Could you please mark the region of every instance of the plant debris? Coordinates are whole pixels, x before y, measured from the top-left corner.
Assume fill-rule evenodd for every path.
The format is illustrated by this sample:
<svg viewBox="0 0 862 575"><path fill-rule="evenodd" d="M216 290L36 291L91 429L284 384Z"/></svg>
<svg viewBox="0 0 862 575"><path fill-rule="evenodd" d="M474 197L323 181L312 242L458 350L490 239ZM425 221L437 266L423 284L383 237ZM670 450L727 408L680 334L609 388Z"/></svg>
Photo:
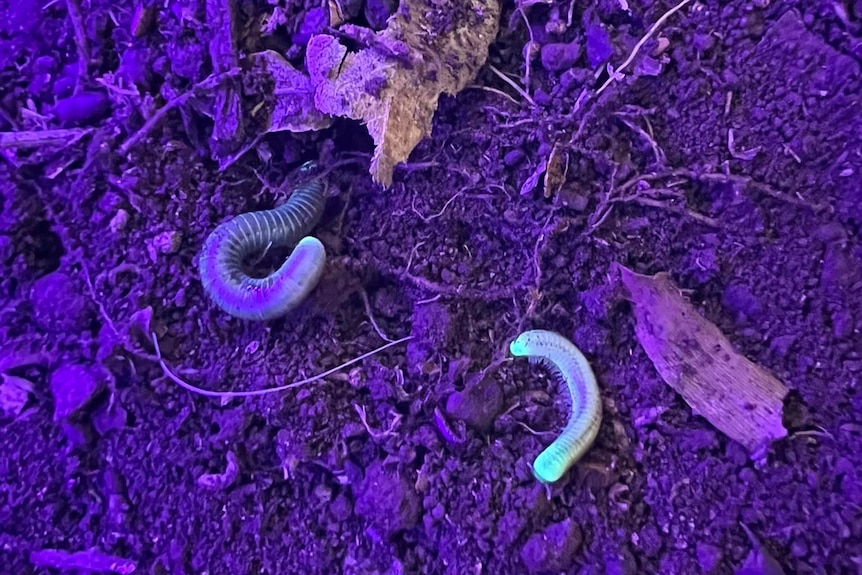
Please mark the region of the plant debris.
<svg viewBox="0 0 862 575"><path fill-rule="evenodd" d="M783 401L789 391L783 384L765 370L733 350L732 345L716 326L703 318L694 307L680 296L680 290L665 272L650 277L638 274L618 264L622 280L634 305L637 338L665 382L681 395L692 409L724 433L747 448L752 453L760 451L770 443L788 435L782 424Z"/></svg>
<svg viewBox="0 0 862 575"><path fill-rule="evenodd" d="M137 564L131 560L103 553L94 548L83 551L73 552L56 549L44 549L36 551L30 554L30 560L35 567L46 567L63 570L74 570L84 572L107 572L123 574L133 573L137 568Z"/></svg>
<svg viewBox="0 0 862 575"><path fill-rule="evenodd" d="M431 132L432 120L441 94L455 95L471 83L487 59L489 45L497 35L500 7L497 1L453 0L437 2L432 9L415 0L404 2L390 19L387 28L376 33L360 28L368 46L353 54L332 35L312 36L307 48L306 64L315 88L315 103L318 110L326 114L347 117L364 122L376 145L370 169L374 181L387 187L391 184L394 167L407 159L418 143Z"/></svg>
<svg viewBox="0 0 862 575"><path fill-rule="evenodd" d="M253 54L250 58L254 73L268 78L272 85L270 90L271 100L266 103L267 118L263 120L263 133L269 132L290 131L296 133L325 129L332 125L332 117L321 113L314 105L314 87L309 76L295 68L283 57L275 51L269 50Z"/></svg>

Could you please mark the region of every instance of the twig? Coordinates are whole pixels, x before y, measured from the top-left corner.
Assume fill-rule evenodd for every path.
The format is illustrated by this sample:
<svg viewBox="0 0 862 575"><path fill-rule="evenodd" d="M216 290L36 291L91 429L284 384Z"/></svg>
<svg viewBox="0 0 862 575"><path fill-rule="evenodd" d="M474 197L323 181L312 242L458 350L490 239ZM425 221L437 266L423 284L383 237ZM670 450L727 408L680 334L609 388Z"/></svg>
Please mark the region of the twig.
<svg viewBox="0 0 862 575"><path fill-rule="evenodd" d="M701 214L688 209L654 199L635 196L626 196L628 197L617 198L610 201L613 203L633 203L649 207L653 207L667 210L674 213L687 216L705 225L715 228L721 227L718 220Z"/></svg>
<svg viewBox="0 0 862 575"><path fill-rule="evenodd" d="M600 88L597 90L596 95L601 94L631 63L637 55L642 46L646 43L671 16L680 10L692 0L683 0L662 16L652 25L648 31L636 44L626 60L617 68L614 71Z"/></svg>
<svg viewBox="0 0 862 575"><path fill-rule="evenodd" d="M509 85L531 105L535 107L536 103L528 93L513 80L504 74L494 66L489 64L489 69L502 80Z"/></svg>
<svg viewBox="0 0 862 575"><path fill-rule="evenodd" d="M203 389L183 381L171 371L162 357L156 334L152 332L152 338L159 364L165 375L175 383L186 390L200 395L225 399L260 396L283 391L318 381L328 376L398 344L413 339L412 335L393 341L322 373L299 381L267 389L247 391L215 391Z"/></svg>
<svg viewBox="0 0 862 575"><path fill-rule="evenodd" d="M92 133L93 129L57 129L55 130L44 130L13 132L0 132L0 149L25 149L51 145L71 146L86 136Z"/></svg>
<svg viewBox="0 0 862 575"><path fill-rule="evenodd" d="M88 76L89 54L88 43L80 7L78 0L66 0L67 11L73 26L76 47L78 54L78 76L76 81L75 94L81 91L82 81Z"/></svg>
<svg viewBox="0 0 862 575"><path fill-rule="evenodd" d="M236 68L228 71L222 74L212 75L195 85L188 91L178 96L167 103L145 122L143 126L123 143L119 150L120 155L125 156L129 151L152 131L159 122L172 110L180 106L184 105L187 100L198 93L204 91L211 90L227 79L235 76L240 73L240 69Z"/></svg>
<svg viewBox="0 0 862 575"><path fill-rule="evenodd" d="M535 46L535 42L532 27L527 17L523 6L519 6L518 10L524 21L530 40L529 46L527 49L525 57L525 69L524 84L526 89L529 90L531 82L530 83L531 75L531 66L532 56L531 49Z"/></svg>
<svg viewBox="0 0 862 575"><path fill-rule="evenodd" d="M756 181L749 177L730 174L714 173L699 173L686 169L674 169L666 172L647 174L635 177L620 186L620 191L624 191L636 185L640 181L650 182L671 177L684 177L694 181L699 181L729 183L735 183L752 188L763 193L772 198L798 206L804 207L818 211L828 208L825 204L811 203L800 197L794 197L776 190L770 186Z"/></svg>

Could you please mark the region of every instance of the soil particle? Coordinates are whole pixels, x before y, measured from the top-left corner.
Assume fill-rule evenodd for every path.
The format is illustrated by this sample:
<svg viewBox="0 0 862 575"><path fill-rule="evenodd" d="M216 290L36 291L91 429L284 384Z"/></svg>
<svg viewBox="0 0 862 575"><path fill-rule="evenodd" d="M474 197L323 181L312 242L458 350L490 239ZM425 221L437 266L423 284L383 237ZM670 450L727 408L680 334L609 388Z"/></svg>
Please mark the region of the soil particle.
<svg viewBox="0 0 862 575"><path fill-rule="evenodd" d="M531 535L520 551L520 557L524 564L531 573L539 573L567 571L572 568L579 549L582 543L582 536L580 527L570 519L561 522L552 524L541 532Z"/></svg>
<svg viewBox="0 0 862 575"><path fill-rule="evenodd" d="M375 462L365 470L365 477L357 491L355 507L356 514L368 521L379 533L382 538L388 539L401 531L413 528L417 525L422 514L422 500L408 481L395 471L386 471L381 462Z"/></svg>
<svg viewBox="0 0 862 575"><path fill-rule="evenodd" d="M54 402L54 419L58 422L66 421L82 413L105 386L105 378L98 368L90 365L74 364L64 364L57 368L50 376L50 387Z"/></svg>
<svg viewBox="0 0 862 575"><path fill-rule="evenodd" d="M86 288L75 281L67 274L58 271L42 277L33 284L30 294L30 300L33 310L33 318L39 327L45 330L56 333L81 333L87 329L94 316L94 310L91 302L82 295L82 290Z"/></svg>
<svg viewBox="0 0 862 575"><path fill-rule="evenodd" d="M449 395L446 402L446 412L451 416L463 421L468 425L481 432L487 432L493 424L494 420L503 408L504 400L502 389L494 378L480 375L474 377L468 382L463 391L456 391Z"/></svg>
<svg viewBox="0 0 862 575"><path fill-rule="evenodd" d="M550 72L559 72L567 70L573 67L581 57L582 49L579 42L576 40L569 43L555 43L544 45L541 50L541 60L543 68Z"/></svg>

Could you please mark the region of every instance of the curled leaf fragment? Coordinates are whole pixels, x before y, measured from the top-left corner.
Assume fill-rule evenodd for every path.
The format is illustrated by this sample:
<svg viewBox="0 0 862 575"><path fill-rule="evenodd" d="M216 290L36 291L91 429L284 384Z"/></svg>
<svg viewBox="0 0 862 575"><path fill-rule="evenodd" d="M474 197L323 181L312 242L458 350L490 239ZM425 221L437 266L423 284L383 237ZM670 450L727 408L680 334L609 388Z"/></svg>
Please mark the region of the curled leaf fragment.
<svg viewBox="0 0 862 575"><path fill-rule="evenodd" d="M665 272L650 276L638 274L622 266L618 266L622 281L634 306L634 313L637 321L636 336L664 381L683 397L692 409L729 437L743 445L755 456L773 441L786 436L787 432L782 423L783 401L789 391L782 383L764 369L734 350L732 345L716 326L701 316L694 307L681 296L679 289Z"/></svg>

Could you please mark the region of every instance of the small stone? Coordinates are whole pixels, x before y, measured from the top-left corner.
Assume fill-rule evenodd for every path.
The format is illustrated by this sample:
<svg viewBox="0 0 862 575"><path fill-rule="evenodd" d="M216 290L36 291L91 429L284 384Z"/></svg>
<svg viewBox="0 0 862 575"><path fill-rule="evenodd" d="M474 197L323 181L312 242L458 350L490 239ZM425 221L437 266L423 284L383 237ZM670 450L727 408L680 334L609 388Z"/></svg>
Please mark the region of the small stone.
<svg viewBox="0 0 862 575"><path fill-rule="evenodd" d="M53 113L59 122L66 124L88 124L93 123L109 115L111 110L111 101L104 92L82 92L68 98L57 100L53 108Z"/></svg>
<svg viewBox="0 0 862 575"><path fill-rule="evenodd" d="M54 421L59 422L67 420L80 414L103 389L105 378L97 373L97 369L91 366L76 364L65 364L51 374L49 386L55 403Z"/></svg>
<svg viewBox="0 0 862 575"><path fill-rule="evenodd" d="M589 63L592 69L596 69L610 58L613 53L613 49L609 35L605 28L599 24L591 24L587 26L586 35L586 50Z"/></svg>
<svg viewBox="0 0 862 575"><path fill-rule="evenodd" d="M475 379L466 386L463 392L454 392L447 397L446 408L447 414L463 421L468 425L481 432L487 432L503 407L503 393L498 383L492 377L485 377L481 379Z"/></svg>
<svg viewBox="0 0 862 575"><path fill-rule="evenodd" d="M574 41L570 43L554 43L543 46L541 50L541 60L543 68L550 72L558 72L570 69L574 66L581 57L582 49L578 42Z"/></svg>
<svg viewBox="0 0 862 575"><path fill-rule="evenodd" d="M508 152L504 157L504 164L508 167L514 167L522 163L526 157L526 155L521 149L515 149Z"/></svg>
<svg viewBox="0 0 862 575"><path fill-rule="evenodd" d="M394 471L390 472L385 471L381 463L376 461L366 469L365 478L359 487L354 510L356 514L370 522L374 527L382 532L387 538L401 531L414 527L419 521L422 511L422 501L411 485Z"/></svg>
<svg viewBox="0 0 862 575"><path fill-rule="evenodd" d="M705 543L697 543L696 550L697 561L704 573L709 573L715 569L722 559L722 551L717 547L713 545Z"/></svg>
<svg viewBox="0 0 862 575"><path fill-rule="evenodd" d="M3 416L13 418L21 414L33 390L32 385L28 380L14 376L0 374L0 412Z"/></svg>
<svg viewBox="0 0 862 575"><path fill-rule="evenodd" d="M117 233L125 229L128 223L129 219L129 213L124 209L118 209L115 215L111 219L109 224L109 228L113 233Z"/></svg>
<svg viewBox="0 0 862 575"><path fill-rule="evenodd" d="M173 254L179 249L182 239L182 235L180 232L172 231L167 231L156 236L153 240L153 245L158 252L165 254Z"/></svg>
<svg viewBox="0 0 862 575"><path fill-rule="evenodd" d="M762 307L759 301L751 292L747 287L741 284L730 284L725 289L722 298L722 304L726 310L733 314L738 321L742 319L756 319L762 311Z"/></svg>
<svg viewBox="0 0 862 575"><path fill-rule="evenodd" d="M571 519L567 519L562 522L551 525L542 532L531 535L520 551L521 560L531 573L550 572L564 572L570 570L574 565L576 555L582 543L582 536L580 528Z"/></svg>
<svg viewBox="0 0 862 575"><path fill-rule="evenodd" d="M81 295L81 291L71 277L61 272L55 272L37 280L32 287L29 298L33 309L33 317L37 325L41 328L54 333L80 333L86 331L93 318L93 308L90 302Z"/></svg>
<svg viewBox="0 0 862 575"><path fill-rule="evenodd" d="M770 341L770 350L778 356L781 357L786 357L791 347L798 337L792 334L777 336Z"/></svg>

